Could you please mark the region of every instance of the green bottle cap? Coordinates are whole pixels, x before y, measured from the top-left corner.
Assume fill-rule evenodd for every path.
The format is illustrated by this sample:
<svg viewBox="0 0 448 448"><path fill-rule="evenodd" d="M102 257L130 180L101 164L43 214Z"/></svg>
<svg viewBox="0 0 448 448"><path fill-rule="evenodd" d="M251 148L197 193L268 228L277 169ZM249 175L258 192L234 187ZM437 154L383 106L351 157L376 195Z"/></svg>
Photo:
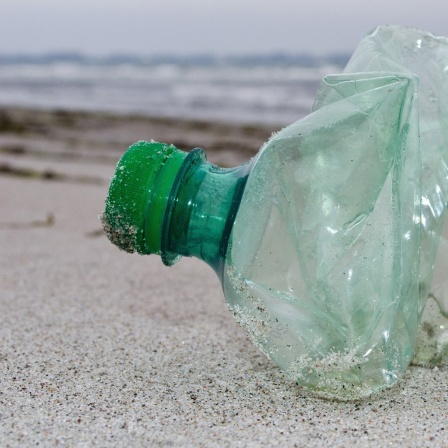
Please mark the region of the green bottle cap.
<svg viewBox="0 0 448 448"><path fill-rule="evenodd" d="M101 217L105 232L110 241L126 252L137 252L143 254L161 254L162 229L165 212L173 184L187 154L173 146L164 143L140 141L130 146L119 162L109 188L105 210Z"/></svg>

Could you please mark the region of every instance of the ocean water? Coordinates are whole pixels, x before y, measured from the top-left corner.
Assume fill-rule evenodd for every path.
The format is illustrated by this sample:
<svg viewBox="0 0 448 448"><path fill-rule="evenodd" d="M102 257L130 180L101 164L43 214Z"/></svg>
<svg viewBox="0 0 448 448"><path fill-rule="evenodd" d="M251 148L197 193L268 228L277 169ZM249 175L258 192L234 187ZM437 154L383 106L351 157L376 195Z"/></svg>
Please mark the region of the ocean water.
<svg viewBox="0 0 448 448"><path fill-rule="evenodd" d="M288 124L309 113L319 84L323 76L341 71L344 58L339 58L337 62L312 58L258 58L254 62L253 58L190 60L168 58L143 62L131 58L118 60L90 60L79 57L5 58L0 57L0 106L13 106L54 109L101 111L181 118L189 118L244 123Z"/></svg>

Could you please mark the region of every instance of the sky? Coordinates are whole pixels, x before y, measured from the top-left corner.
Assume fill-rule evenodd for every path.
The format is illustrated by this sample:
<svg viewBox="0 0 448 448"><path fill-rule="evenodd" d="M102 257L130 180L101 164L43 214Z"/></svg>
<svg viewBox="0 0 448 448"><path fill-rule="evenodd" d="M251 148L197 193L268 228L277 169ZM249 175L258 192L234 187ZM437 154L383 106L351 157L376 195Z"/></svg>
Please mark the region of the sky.
<svg viewBox="0 0 448 448"><path fill-rule="evenodd" d="M0 0L0 54L36 54L52 52L75 51L95 56L127 53L141 55L159 55L163 54L184 55L211 54L220 55L276 52L326 54L336 52L352 52L361 38L375 26L385 24L400 24L424 29L438 35L448 36L448 0L226 0Z"/></svg>

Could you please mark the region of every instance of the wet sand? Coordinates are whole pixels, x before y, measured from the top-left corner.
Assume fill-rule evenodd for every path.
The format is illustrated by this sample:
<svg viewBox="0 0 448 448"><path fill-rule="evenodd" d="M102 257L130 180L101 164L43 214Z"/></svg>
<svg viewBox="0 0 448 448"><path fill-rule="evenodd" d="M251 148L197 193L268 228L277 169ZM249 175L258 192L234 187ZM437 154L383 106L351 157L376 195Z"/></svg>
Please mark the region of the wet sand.
<svg viewBox="0 0 448 448"><path fill-rule="evenodd" d="M156 256L144 257L122 253L105 239L98 220L115 164L128 145L136 140L151 139L173 143L185 151L197 146L204 147L211 161L226 167L239 164L253 156L275 128L113 115L4 109L0 111L0 403L0 446L11 447L64 445L77 447L104 446L122 447L175 446L277 446L336 447L357 446L448 447L448 367L410 367L398 386L365 400L344 403L319 399L290 381L251 344L226 307L218 279L204 263L188 258L167 269Z"/></svg>

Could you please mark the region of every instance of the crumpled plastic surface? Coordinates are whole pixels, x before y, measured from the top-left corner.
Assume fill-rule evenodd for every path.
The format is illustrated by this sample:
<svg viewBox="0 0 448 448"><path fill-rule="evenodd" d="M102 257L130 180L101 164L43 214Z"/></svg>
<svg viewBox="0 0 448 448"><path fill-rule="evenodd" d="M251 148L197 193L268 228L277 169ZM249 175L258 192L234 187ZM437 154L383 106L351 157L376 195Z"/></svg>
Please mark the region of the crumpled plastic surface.
<svg viewBox="0 0 448 448"><path fill-rule="evenodd" d="M418 132L421 162L421 226L419 284L419 321L429 297L429 302L423 320L414 363L433 365L448 357L448 319L448 302L448 222L445 226L445 216L448 199L448 39L441 37L436 37L419 30L390 26L379 28L361 42L344 71L346 73L354 73L364 71L392 72L414 77L416 84L418 123L412 124ZM322 107L328 100L329 89L321 88L321 92L316 101L315 108Z"/></svg>
<svg viewBox="0 0 448 448"><path fill-rule="evenodd" d="M342 74L327 76L321 84L312 113L273 136L262 148L248 181L234 225L228 253L224 287L229 307L256 345L294 380L322 395L344 399L358 398L393 385L401 376L414 356L417 363L433 365L442 360L447 346L446 320L432 302L430 314L421 318L429 295L448 317L447 232L444 220L448 196L448 41L418 30L390 26L377 28L363 39ZM421 320L427 323L421 326L418 342L417 337ZM434 280L432 270L437 256Z"/></svg>

